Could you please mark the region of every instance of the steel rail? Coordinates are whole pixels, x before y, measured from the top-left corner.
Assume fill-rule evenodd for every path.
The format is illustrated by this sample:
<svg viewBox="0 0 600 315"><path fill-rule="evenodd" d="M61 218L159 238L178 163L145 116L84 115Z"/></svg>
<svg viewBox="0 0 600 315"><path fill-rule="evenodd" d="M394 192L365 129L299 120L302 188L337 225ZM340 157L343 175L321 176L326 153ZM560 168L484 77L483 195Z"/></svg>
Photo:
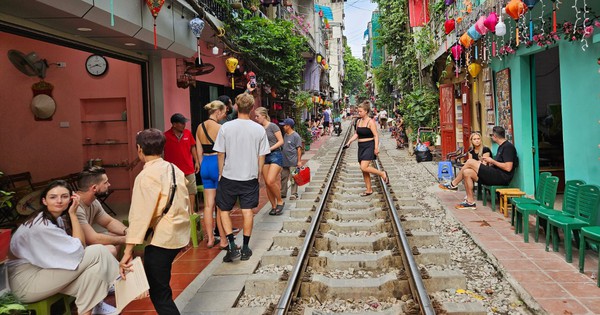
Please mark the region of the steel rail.
<svg viewBox="0 0 600 315"><path fill-rule="evenodd" d="M401 221L396 208L388 186L384 183L381 177L379 179L382 185L386 199L392 218L396 230L399 237L400 244L400 248L402 252L401 258L405 267L408 267L410 274L408 281L413 296L419 303L421 310L421 314L434 315L435 311L423 282L420 272L412 253L411 248L404 230L401 224ZM382 170L381 162L378 158L375 163L377 169Z"/></svg>
<svg viewBox="0 0 600 315"><path fill-rule="evenodd" d="M282 315L286 314L290 306L292 299L297 293L300 283L301 275L304 271L308 261L307 257L310 249L313 245L315 232L318 230L326 202L326 198L328 195L332 185L332 183L339 166L343 152L343 148L349 136L351 128L348 128L345 134L344 139L339 149L333 164L329 172L330 175L326 183L322 193L319 199L319 203L316 209L310 226L303 243L302 248L299 252L298 257L295 264L286 287L275 309L274 314Z"/></svg>

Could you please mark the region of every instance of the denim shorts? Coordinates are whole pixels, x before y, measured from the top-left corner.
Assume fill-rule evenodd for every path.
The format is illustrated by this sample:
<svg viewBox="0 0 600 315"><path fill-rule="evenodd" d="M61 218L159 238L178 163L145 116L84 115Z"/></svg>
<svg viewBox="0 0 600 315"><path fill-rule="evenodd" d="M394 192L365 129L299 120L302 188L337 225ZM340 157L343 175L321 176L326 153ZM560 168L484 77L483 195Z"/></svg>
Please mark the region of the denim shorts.
<svg viewBox="0 0 600 315"><path fill-rule="evenodd" d="M265 156L265 165L270 164L275 164L280 166L281 167L282 167L283 161L283 156L281 150L275 150L277 151L273 151Z"/></svg>

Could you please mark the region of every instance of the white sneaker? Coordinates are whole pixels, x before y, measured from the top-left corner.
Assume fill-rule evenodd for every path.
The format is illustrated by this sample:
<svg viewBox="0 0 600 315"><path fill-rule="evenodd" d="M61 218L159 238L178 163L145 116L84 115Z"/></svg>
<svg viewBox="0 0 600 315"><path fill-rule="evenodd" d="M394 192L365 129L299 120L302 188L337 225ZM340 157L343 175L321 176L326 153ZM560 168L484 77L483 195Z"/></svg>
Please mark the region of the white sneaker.
<svg viewBox="0 0 600 315"><path fill-rule="evenodd" d="M118 313L116 308L102 301L94 307L92 311L92 315L117 315Z"/></svg>

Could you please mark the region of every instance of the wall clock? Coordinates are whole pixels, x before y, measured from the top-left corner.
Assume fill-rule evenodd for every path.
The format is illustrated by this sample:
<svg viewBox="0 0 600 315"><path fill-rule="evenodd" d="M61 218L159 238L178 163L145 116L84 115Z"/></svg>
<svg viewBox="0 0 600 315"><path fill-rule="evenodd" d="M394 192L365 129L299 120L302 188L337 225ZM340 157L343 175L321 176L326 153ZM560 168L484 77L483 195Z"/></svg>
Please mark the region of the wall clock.
<svg viewBox="0 0 600 315"><path fill-rule="evenodd" d="M101 76L105 74L107 72L108 68L108 63L106 58L102 56L93 54L95 55L91 55L87 58L85 66L88 73L93 76Z"/></svg>

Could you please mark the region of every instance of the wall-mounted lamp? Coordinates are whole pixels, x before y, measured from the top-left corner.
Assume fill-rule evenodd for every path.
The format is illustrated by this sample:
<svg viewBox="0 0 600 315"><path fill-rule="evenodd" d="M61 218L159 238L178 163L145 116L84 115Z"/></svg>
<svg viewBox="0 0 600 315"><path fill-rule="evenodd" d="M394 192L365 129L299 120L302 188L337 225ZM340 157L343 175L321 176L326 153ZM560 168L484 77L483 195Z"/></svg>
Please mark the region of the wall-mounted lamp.
<svg viewBox="0 0 600 315"><path fill-rule="evenodd" d="M219 55L219 49L215 44L211 43L207 43L207 47L213 50L211 50L213 55Z"/></svg>

